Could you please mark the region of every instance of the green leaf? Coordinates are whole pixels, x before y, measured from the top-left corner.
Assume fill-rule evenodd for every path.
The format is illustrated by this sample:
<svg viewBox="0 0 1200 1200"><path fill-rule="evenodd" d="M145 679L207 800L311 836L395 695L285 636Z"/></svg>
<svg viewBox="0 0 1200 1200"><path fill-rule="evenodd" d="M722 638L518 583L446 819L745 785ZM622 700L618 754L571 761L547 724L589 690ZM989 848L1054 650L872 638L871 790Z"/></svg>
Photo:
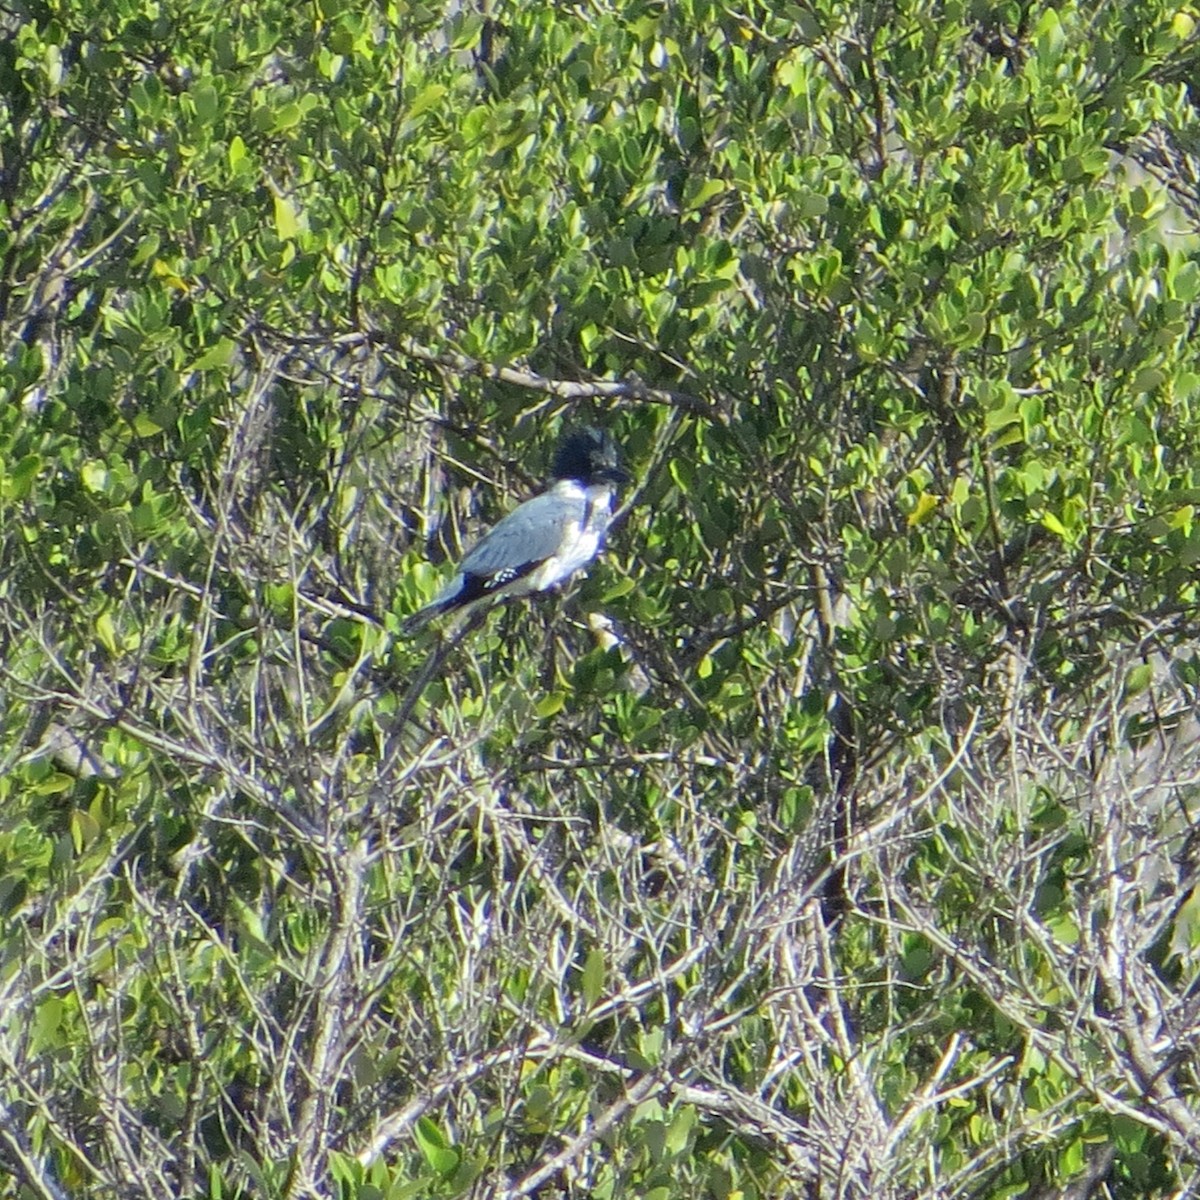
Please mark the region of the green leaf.
<svg viewBox="0 0 1200 1200"><path fill-rule="evenodd" d="M1043 10L1033 29L1033 37L1039 59L1052 62L1058 58L1065 43L1065 33L1058 12L1053 8L1049 7Z"/></svg>
<svg viewBox="0 0 1200 1200"><path fill-rule="evenodd" d="M638 1055L644 1068L652 1068L658 1065L661 1060L662 1051L665 1035L661 1027L642 1031L638 1036Z"/></svg>
<svg viewBox="0 0 1200 1200"><path fill-rule="evenodd" d="M1155 391L1161 387L1166 377L1161 368L1151 366L1147 366L1138 371L1130 386L1131 390L1135 393L1147 393Z"/></svg>
<svg viewBox="0 0 1200 1200"><path fill-rule="evenodd" d="M689 186L684 202L686 207L692 209L703 207L709 201L725 192L729 186L724 180L715 178L698 180L694 185Z"/></svg>
<svg viewBox="0 0 1200 1200"><path fill-rule="evenodd" d="M274 219L277 234L281 240L289 240L295 238L299 231L299 222L296 209L290 200L284 196L276 195L274 199Z"/></svg>
<svg viewBox="0 0 1200 1200"><path fill-rule="evenodd" d="M196 87L191 93L197 116L201 122L207 125L211 124L216 120L219 110L219 100L217 92L211 83L203 83Z"/></svg>
<svg viewBox="0 0 1200 1200"><path fill-rule="evenodd" d="M941 501L940 496L922 491L913 509L907 517L907 524L909 528L913 528L927 521L937 510Z"/></svg>
<svg viewBox="0 0 1200 1200"><path fill-rule="evenodd" d="M581 327L578 334L584 353L591 354L597 346L603 343L606 335L593 323L587 323Z"/></svg>
<svg viewBox="0 0 1200 1200"><path fill-rule="evenodd" d="M152 417L140 411L133 419L133 426L136 434L143 438L155 436L163 432L163 427L156 423Z"/></svg>
<svg viewBox="0 0 1200 1200"><path fill-rule="evenodd" d="M111 612L106 609L100 613L95 622L95 631L98 638L105 649L112 657L118 657L120 649Z"/></svg>
<svg viewBox="0 0 1200 1200"><path fill-rule="evenodd" d="M596 946L588 953L582 974L582 989L585 1006L590 1009L597 1001L603 992L606 976L606 967L604 953Z"/></svg>
<svg viewBox="0 0 1200 1200"><path fill-rule="evenodd" d="M276 953L261 913L252 905L248 903L239 896L234 894L229 896L229 904L236 917L240 933L257 951L269 960L275 960Z"/></svg>
<svg viewBox="0 0 1200 1200"><path fill-rule="evenodd" d="M40 455L31 453L24 456L13 466L6 470L2 460L0 460L0 495L9 500L20 500L30 495L33 485L41 470L43 461Z"/></svg>
<svg viewBox="0 0 1200 1200"><path fill-rule="evenodd" d="M677 1157L683 1154L691 1143L691 1133L698 1125L698 1115L696 1109L690 1105L684 1105L675 1114L666 1133L664 1145L668 1153Z"/></svg>
<svg viewBox="0 0 1200 1200"><path fill-rule="evenodd" d="M627 576L616 579L604 593L602 597L602 603L606 604L629 594L634 591L637 585L635 580Z"/></svg>
<svg viewBox="0 0 1200 1200"><path fill-rule="evenodd" d="M441 104L442 100L447 94L447 89L444 85L435 83L427 86L416 95L409 106L406 115L409 119L413 119Z"/></svg>
<svg viewBox="0 0 1200 1200"><path fill-rule="evenodd" d="M422 1116L414 1123L414 1138L431 1169L444 1178L449 1178L458 1168L461 1157L460 1152L450 1144L438 1125L429 1116Z"/></svg>
<svg viewBox="0 0 1200 1200"><path fill-rule="evenodd" d="M18 911L25 901L29 892L28 880L24 876L14 875L7 875L0 878L0 916L7 917Z"/></svg>
<svg viewBox="0 0 1200 1200"><path fill-rule="evenodd" d="M217 369L228 366L232 359L236 346L232 339L226 338L221 338L207 350L192 364L190 369L196 371L205 371Z"/></svg>
<svg viewBox="0 0 1200 1200"><path fill-rule="evenodd" d="M1109 1119L1114 1143L1122 1155L1134 1154L1142 1150L1145 1145L1148 1133L1146 1126L1132 1117L1121 1114L1114 1114Z"/></svg>
<svg viewBox="0 0 1200 1200"><path fill-rule="evenodd" d="M103 495L107 491L109 482L109 471L105 464L95 460L83 464L80 473L81 481L86 489L98 495Z"/></svg>
<svg viewBox="0 0 1200 1200"><path fill-rule="evenodd" d="M273 133L285 132L294 128L301 122L305 111L298 102L289 101L281 105L271 113L270 127Z"/></svg>
<svg viewBox="0 0 1200 1200"><path fill-rule="evenodd" d="M1129 670L1126 675L1124 686L1124 695L1126 699L1131 698L1146 690L1153 680L1154 669L1151 663L1141 663Z"/></svg>
<svg viewBox="0 0 1200 1200"><path fill-rule="evenodd" d="M101 831L98 823L91 814L81 809L73 809L70 816L69 825L72 840L76 854L80 854L95 841Z"/></svg>
<svg viewBox="0 0 1200 1200"><path fill-rule="evenodd" d="M55 996L50 996L43 1000L36 1006L34 1018L30 1032L30 1051L34 1054L62 1044L61 1030L66 1010L66 1006L63 1000Z"/></svg>

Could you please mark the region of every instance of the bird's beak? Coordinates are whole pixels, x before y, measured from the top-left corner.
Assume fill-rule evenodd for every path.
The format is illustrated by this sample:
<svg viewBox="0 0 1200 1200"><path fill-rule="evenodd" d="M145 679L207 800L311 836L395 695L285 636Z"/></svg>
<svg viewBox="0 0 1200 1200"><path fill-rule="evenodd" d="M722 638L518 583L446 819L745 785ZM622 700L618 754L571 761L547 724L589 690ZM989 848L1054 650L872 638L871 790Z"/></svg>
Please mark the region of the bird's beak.
<svg viewBox="0 0 1200 1200"><path fill-rule="evenodd" d="M632 477L630 473L619 467L614 466L606 469L603 476L606 480L615 484L628 484L632 482Z"/></svg>

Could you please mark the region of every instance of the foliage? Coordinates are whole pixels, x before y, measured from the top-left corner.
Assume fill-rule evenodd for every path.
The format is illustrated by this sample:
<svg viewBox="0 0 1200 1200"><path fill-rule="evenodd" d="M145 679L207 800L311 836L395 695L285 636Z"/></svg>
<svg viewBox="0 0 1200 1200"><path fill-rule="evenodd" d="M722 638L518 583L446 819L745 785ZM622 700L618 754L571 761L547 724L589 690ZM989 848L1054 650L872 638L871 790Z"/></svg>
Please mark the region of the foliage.
<svg viewBox="0 0 1200 1200"><path fill-rule="evenodd" d="M1176 1195L1196 1186L1196 756L1200 234L1199 17L1173 4L749 3L405 5L15 0L0 11L0 804L0 1196L625 1197ZM436 590L443 560L537 484L560 426L586 419L613 429L640 479L603 562L568 595L494 613L477 631L400 637L400 621Z"/></svg>

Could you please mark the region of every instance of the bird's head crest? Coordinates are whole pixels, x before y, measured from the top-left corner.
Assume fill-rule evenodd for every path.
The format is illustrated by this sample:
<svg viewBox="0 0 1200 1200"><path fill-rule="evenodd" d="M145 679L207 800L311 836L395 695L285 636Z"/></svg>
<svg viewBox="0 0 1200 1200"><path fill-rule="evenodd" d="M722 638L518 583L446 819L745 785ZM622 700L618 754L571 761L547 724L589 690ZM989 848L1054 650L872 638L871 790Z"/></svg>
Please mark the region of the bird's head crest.
<svg viewBox="0 0 1200 1200"><path fill-rule="evenodd" d="M587 485L606 482L616 484L629 482L631 477L621 466L620 456L616 443L608 432L591 426L586 426L566 432L559 445L552 464L552 474L555 479L571 479Z"/></svg>

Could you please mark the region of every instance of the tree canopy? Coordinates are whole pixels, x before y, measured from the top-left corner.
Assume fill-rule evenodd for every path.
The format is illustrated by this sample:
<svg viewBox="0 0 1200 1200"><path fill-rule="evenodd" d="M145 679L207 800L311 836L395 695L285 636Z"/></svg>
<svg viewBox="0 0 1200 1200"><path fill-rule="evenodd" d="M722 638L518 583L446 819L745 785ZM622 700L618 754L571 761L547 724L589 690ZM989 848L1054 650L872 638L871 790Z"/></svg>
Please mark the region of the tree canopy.
<svg viewBox="0 0 1200 1200"><path fill-rule="evenodd" d="M258 0L5 0L0 12L0 1157L0 1197L596 1197L1145 1197L1189 1194L1200 1169L1197 846L1200 463L1200 14L1181 4L647 0L549 5ZM401 629L479 532L540 485L560 430L583 422L610 429L637 475L602 560L570 591L407 638Z"/></svg>

